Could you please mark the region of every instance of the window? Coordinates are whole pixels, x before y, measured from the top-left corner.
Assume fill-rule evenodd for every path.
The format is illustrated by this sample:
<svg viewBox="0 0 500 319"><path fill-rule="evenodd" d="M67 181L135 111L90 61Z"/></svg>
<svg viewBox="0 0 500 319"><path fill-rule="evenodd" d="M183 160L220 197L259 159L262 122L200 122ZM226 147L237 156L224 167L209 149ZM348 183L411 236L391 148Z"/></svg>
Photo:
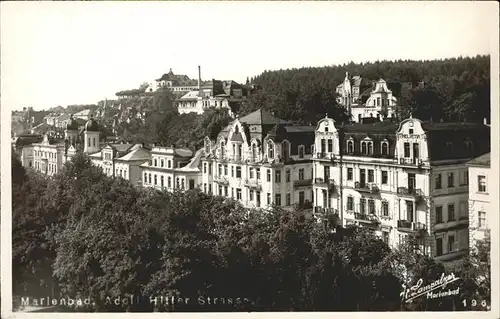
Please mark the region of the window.
<svg viewBox="0 0 500 319"><path fill-rule="evenodd" d="M234 198L234 189L232 186L231 191L231 198Z"/></svg>
<svg viewBox="0 0 500 319"><path fill-rule="evenodd" d="M95 148L96 144L96 140L97 139L93 138L93 145Z"/></svg>
<svg viewBox="0 0 500 319"><path fill-rule="evenodd" d="M241 200L242 198L242 192L241 188L237 188L236 192L237 196L237 200Z"/></svg>
<svg viewBox="0 0 500 319"><path fill-rule="evenodd" d="M269 193L267 193L267 204L270 205L271 203L271 194Z"/></svg>
<svg viewBox="0 0 500 319"><path fill-rule="evenodd" d="M183 177L181 180L181 189L185 189L185 181Z"/></svg>
<svg viewBox="0 0 500 319"><path fill-rule="evenodd" d="M353 179L353 168L347 168L347 180L352 181Z"/></svg>
<svg viewBox="0 0 500 319"><path fill-rule="evenodd" d="M154 162L154 167L155 167L159 166L157 164L157 160L155 157Z"/></svg>
<svg viewBox="0 0 500 319"><path fill-rule="evenodd" d="M271 170L269 169L267 169L267 181L270 182L271 182Z"/></svg>
<svg viewBox="0 0 500 319"><path fill-rule="evenodd" d="M160 184L163 189L164 186L164 176L162 175L160 179Z"/></svg>
<svg viewBox="0 0 500 319"><path fill-rule="evenodd" d="M381 149L381 155L389 155L388 147L388 143L386 142L382 142Z"/></svg>
<svg viewBox="0 0 500 319"><path fill-rule="evenodd" d="M290 182L291 177L291 173L290 169L286 169L286 182Z"/></svg>
<svg viewBox="0 0 500 319"><path fill-rule="evenodd" d="M268 141L268 157L269 159L273 159L274 157L274 144L271 140L269 143Z"/></svg>
<svg viewBox="0 0 500 319"><path fill-rule="evenodd" d="M350 140L350 141L347 142L347 153L349 154L353 154L354 152L354 142Z"/></svg>
<svg viewBox="0 0 500 319"><path fill-rule="evenodd" d="M256 179L259 180L260 180L260 168L256 168Z"/></svg>
<svg viewBox="0 0 500 319"><path fill-rule="evenodd" d="M384 243L389 244L389 232L385 231L382 231L382 239Z"/></svg>
<svg viewBox="0 0 500 319"><path fill-rule="evenodd" d="M372 170L368 170L368 182L374 182L374 171Z"/></svg>
<svg viewBox="0 0 500 319"><path fill-rule="evenodd" d="M411 136L414 132L414 130L413 129L409 129L409 133Z"/></svg>
<svg viewBox="0 0 500 319"><path fill-rule="evenodd" d="M452 188L454 185L454 176L453 172L449 172L451 173L448 173L447 178L448 184L448 188Z"/></svg>
<svg viewBox="0 0 500 319"><path fill-rule="evenodd" d="M290 206L291 204L291 195L292 194L288 193L286 195L286 206Z"/></svg>
<svg viewBox="0 0 500 319"><path fill-rule="evenodd" d="M252 144L252 160L254 160L254 162L257 158L257 148L256 144Z"/></svg>
<svg viewBox="0 0 500 319"><path fill-rule="evenodd" d="M299 145L298 150L299 157L300 159L304 158L305 148L303 145Z"/></svg>
<svg viewBox="0 0 500 319"><path fill-rule="evenodd" d="M435 178L435 189L441 189L442 187L442 185L441 174L438 173Z"/></svg>
<svg viewBox="0 0 500 319"><path fill-rule="evenodd" d="M228 176L228 165L224 165L224 175L227 176Z"/></svg>
<svg viewBox="0 0 500 319"><path fill-rule="evenodd" d="M299 176L299 180L304 180L304 169L302 168L300 169L299 170L298 174Z"/></svg>
<svg viewBox="0 0 500 319"><path fill-rule="evenodd" d="M386 171L381 171L381 183L385 185L388 184L388 172Z"/></svg>
<svg viewBox="0 0 500 319"><path fill-rule="evenodd" d="M275 173L275 183L280 183L281 181L281 170L276 170Z"/></svg>
<svg viewBox="0 0 500 319"><path fill-rule="evenodd" d="M205 182L203 185L203 189L204 193L207 193L207 185Z"/></svg>
<svg viewBox="0 0 500 319"><path fill-rule="evenodd" d="M275 203L277 206L281 206L281 194L277 193L276 195L275 193Z"/></svg>
<svg viewBox="0 0 500 319"><path fill-rule="evenodd" d="M168 160L167 163L167 168L171 168L172 165L171 160ZM209 167L209 174L212 174L212 164L210 164Z"/></svg>
<svg viewBox="0 0 500 319"><path fill-rule="evenodd" d="M329 128L327 127L325 127L325 132L329 132Z"/></svg>
<svg viewBox="0 0 500 319"><path fill-rule="evenodd" d="M227 198L228 194L228 186L224 186L224 194Z"/></svg>
<svg viewBox="0 0 500 319"><path fill-rule="evenodd" d="M368 155L373 155L373 143L371 142L367 142L368 151L367 152Z"/></svg>
<svg viewBox="0 0 500 319"><path fill-rule="evenodd" d="M254 169L253 168L249 168L249 178L252 179L254 178Z"/></svg>
<svg viewBox="0 0 500 319"><path fill-rule="evenodd" d="M208 184L208 193L211 194L212 194L212 184Z"/></svg>
<svg viewBox="0 0 500 319"><path fill-rule="evenodd" d="M361 214L365 214L366 210L366 200L365 198L361 198L360 201L360 212Z"/></svg>
<svg viewBox="0 0 500 319"><path fill-rule="evenodd" d="M149 172L148 176L149 184L153 183L152 182L151 174Z"/></svg>
<svg viewBox="0 0 500 319"><path fill-rule="evenodd" d="M218 166L218 175L221 176L223 175L223 166L224 165L220 164Z"/></svg>
<svg viewBox="0 0 500 319"><path fill-rule="evenodd" d="M404 157L406 158L410 157L410 143L404 143Z"/></svg>
<svg viewBox="0 0 500 319"><path fill-rule="evenodd" d="M436 254L437 256L441 256L443 253L443 247L442 238L437 238L436 241Z"/></svg>
<svg viewBox="0 0 500 319"><path fill-rule="evenodd" d="M234 166L231 166L231 177L234 177Z"/></svg>
<svg viewBox="0 0 500 319"><path fill-rule="evenodd" d="M351 211L354 210L354 198L352 196L348 196L347 199L347 210Z"/></svg>
<svg viewBox="0 0 500 319"><path fill-rule="evenodd" d="M250 189L249 194L249 200L252 201L254 200L254 190Z"/></svg>
<svg viewBox="0 0 500 319"><path fill-rule="evenodd" d="M331 152L329 153L333 152L333 143L332 139L328 139L327 141L327 145L328 149L327 147L328 152Z"/></svg>
<svg viewBox="0 0 500 319"><path fill-rule="evenodd" d="M155 173L154 178L154 185L157 185L157 176Z"/></svg>
<svg viewBox="0 0 500 319"><path fill-rule="evenodd" d="M448 221L447 219L448 223L450 221L454 221L455 219L455 208L454 204L448 204Z"/></svg>
<svg viewBox="0 0 500 319"><path fill-rule="evenodd" d="M373 199L369 199L368 202L368 206L369 210L368 213L371 214L375 214L375 201Z"/></svg>
<svg viewBox="0 0 500 319"><path fill-rule="evenodd" d="M480 211L478 213L478 228L482 229L486 228L486 212Z"/></svg>
<svg viewBox="0 0 500 319"><path fill-rule="evenodd" d="M436 224L444 222L443 221L442 206L436 206L435 209L435 214Z"/></svg>
<svg viewBox="0 0 500 319"><path fill-rule="evenodd" d="M457 244L456 246L455 236L453 235L448 235L448 252L453 252L457 250Z"/></svg>
<svg viewBox="0 0 500 319"><path fill-rule="evenodd" d="M367 142L361 142L361 152L363 155L367 155Z"/></svg>
<svg viewBox="0 0 500 319"><path fill-rule="evenodd" d="M236 178L241 178L241 168L242 167L238 166L236 168Z"/></svg>
<svg viewBox="0 0 500 319"><path fill-rule="evenodd" d="M387 217L389 216L389 203L387 201L383 201L382 204L382 216Z"/></svg>
<svg viewBox="0 0 500 319"><path fill-rule="evenodd" d="M260 192L257 191L256 193L256 197L257 207L260 207L260 203L261 201L260 196Z"/></svg>
<svg viewBox="0 0 500 319"><path fill-rule="evenodd" d="M478 192L486 193L486 177L482 175L479 175L478 178Z"/></svg>
<svg viewBox="0 0 500 319"><path fill-rule="evenodd" d="M223 194L222 185L219 185L218 188L218 195L222 196Z"/></svg>

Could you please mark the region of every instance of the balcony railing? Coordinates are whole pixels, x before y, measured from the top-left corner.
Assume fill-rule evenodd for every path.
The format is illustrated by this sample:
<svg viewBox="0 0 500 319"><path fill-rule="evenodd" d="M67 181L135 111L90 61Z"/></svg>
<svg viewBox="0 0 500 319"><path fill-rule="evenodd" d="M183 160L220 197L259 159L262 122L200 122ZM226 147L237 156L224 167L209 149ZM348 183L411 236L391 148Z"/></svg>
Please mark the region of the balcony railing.
<svg viewBox="0 0 500 319"><path fill-rule="evenodd" d="M245 186L255 190L260 191L262 190L262 186L260 180L246 179L245 178L244 183Z"/></svg>
<svg viewBox="0 0 500 319"><path fill-rule="evenodd" d="M312 179L306 179L302 180L297 180L293 182L294 187L309 186L313 185L312 184Z"/></svg>
<svg viewBox="0 0 500 319"><path fill-rule="evenodd" d="M328 187L329 191L330 192L334 193L336 189L335 187L335 183L334 179L315 178L314 183L316 186L321 187Z"/></svg>
<svg viewBox="0 0 500 319"><path fill-rule="evenodd" d="M218 176L214 176L214 182L219 183L217 184L228 185L229 183L229 182L227 178L223 176L217 175Z"/></svg>
<svg viewBox="0 0 500 319"><path fill-rule="evenodd" d="M355 182L355 189L360 192L372 193L377 193L379 190L376 184L372 183L360 182Z"/></svg>
<svg viewBox="0 0 500 319"><path fill-rule="evenodd" d="M424 198L424 194L422 190L421 189L404 187L398 187L397 190L398 195L403 196L415 198L415 199L418 203L420 201Z"/></svg>
<svg viewBox="0 0 500 319"><path fill-rule="evenodd" d="M354 215L357 220L363 221L371 223L378 223L379 221L375 214L371 214L359 213L355 213Z"/></svg>
<svg viewBox="0 0 500 319"><path fill-rule="evenodd" d="M338 210L334 208L330 207L326 207L316 206L314 208L314 212L317 214L338 214Z"/></svg>
<svg viewBox="0 0 500 319"><path fill-rule="evenodd" d="M321 159L325 159L332 160L336 158L334 153L329 152L316 152L315 154L315 158Z"/></svg>
<svg viewBox="0 0 500 319"><path fill-rule="evenodd" d="M406 220L398 220L397 225L397 226L400 231L411 232L422 232L426 231L427 228L425 224L420 222L414 222Z"/></svg>
<svg viewBox="0 0 500 319"><path fill-rule="evenodd" d="M422 165L422 160L419 158L409 158L401 157L400 159L399 157L398 163L404 165L409 165L421 167Z"/></svg>

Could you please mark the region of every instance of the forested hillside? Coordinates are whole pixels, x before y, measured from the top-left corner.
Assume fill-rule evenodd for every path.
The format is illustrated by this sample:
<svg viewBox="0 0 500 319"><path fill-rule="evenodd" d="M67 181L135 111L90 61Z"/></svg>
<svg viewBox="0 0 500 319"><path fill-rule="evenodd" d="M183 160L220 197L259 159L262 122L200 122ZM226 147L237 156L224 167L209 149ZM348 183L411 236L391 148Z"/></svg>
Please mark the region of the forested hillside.
<svg viewBox="0 0 500 319"><path fill-rule="evenodd" d="M265 71L252 79L252 83L261 85L263 89L260 93L253 96L242 106L241 113L246 113L262 107L274 112L279 117L303 123L314 122L328 111L335 119L341 119L342 113L335 101L335 88L343 81L346 72L371 80L382 78L388 82L410 82L414 84L423 81L425 85L421 87L416 86L402 96L397 96L402 107L397 113L404 118L411 112L416 117L427 120L432 117L434 121L452 121L456 120L479 121L490 116L490 56L477 56L472 58L453 58L441 60L421 61L400 60L396 61L380 61L372 63L351 63L337 66L313 67L272 71Z"/></svg>

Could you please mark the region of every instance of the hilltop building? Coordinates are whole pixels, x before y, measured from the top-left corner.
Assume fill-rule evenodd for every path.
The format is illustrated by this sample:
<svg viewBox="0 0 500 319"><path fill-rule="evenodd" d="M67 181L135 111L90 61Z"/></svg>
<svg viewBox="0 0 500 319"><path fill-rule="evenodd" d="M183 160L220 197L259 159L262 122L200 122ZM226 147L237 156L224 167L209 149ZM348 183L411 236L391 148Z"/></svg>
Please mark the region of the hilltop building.
<svg viewBox="0 0 500 319"><path fill-rule="evenodd" d="M233 198L240 201L246 208L267 208L274 204L289 209L293 209L295 205L303 208L312 207L312 178L311 161L312 153L311 146L314 140L314 127L308 126L297 126L275 117L267 111L258 110L234 121L222 130L215 141L205 138L203 154L201 159L203 192Z"/></svg>
<svg viewBox="0 0 500 319"><path fill-rule="evenodd" d="M167 89L176 94L182 94L194 90L198 89L200 85L200 78L197 80L191 79L186 75L177 75L173 73L172 69L170 69L169 72L164 74L159 78L151 82L147 88L146 88L145 92L153 92L157 91L161 89Z"/></svg>
<svg viewBox="0 0 500 319"><path fill-rule="evenodd" d="M333 119L326 117L318 123L316 130L313 161L314 183L314 212L320 219L329 214L339 217L341 225L356 224L371 229L392 247L405 241L408 235L418 238L422 251L442 261L457 259L467 253L469 244L467 199L469 193L466 161L489 150L489 126L470 123L427 123L411 117L399 123L387 121L364 124L357 123L344 126L337 126Z"/></svg>
<svg viewBox="0 0 500 319"><path fill-rule="evenodd" d="M469 186L468 190L469 194L468 198L469 218L469 242L471 249L476 246L477 240L482 240L489 235L491 227L491 214L494 213L492 202L492 182L496 182L492 175L491 166L490 153L486 153L467 162L469 181Z"/></svg>
<svg viewBox="0 0 500 319"><path fill-rule="evenodd" d="M346 76L343 82L337 86L336 91L339 95L338 102L345 107L347 111L351 116L351 120L360 124L363 118L375 118L378 120L382 120L387 117L394 117L397 100L393 95L392 90L389 89L385 80L381 79L370 84L365 80L359 76L355 76L349 79L349 75L346 71Z"/></svg>

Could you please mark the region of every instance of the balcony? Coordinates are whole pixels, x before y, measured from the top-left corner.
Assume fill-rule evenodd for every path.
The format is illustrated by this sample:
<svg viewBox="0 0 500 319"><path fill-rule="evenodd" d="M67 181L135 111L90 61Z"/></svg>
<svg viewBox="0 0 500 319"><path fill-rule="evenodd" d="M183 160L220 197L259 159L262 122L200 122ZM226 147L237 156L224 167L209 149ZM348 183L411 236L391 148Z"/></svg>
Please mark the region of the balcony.
<svg viewBox="0 0 500 319"><path fill-rule="evenodd" d="M228 185L229 183L229 182L227 178L223 176L217 175L218 176L214 176L213 180L215 181L213 182L223 185Z"/></svg>
<svg viewBox="0 0 500 319"><path fill-rule="evenodd" d="M313 208L313 204L309 201L306 201L302 203L296 203L294 206L295 209L300 210L308 210Z"/></svg>
<svg viewBox="0 0 500 319"><path fill-rule="evenodd" d="M423 161L419 158L408 158L402 157L398 159L398 163L401 165L414 166L419 168L422 167L423 163Z"/></svg>
<svg viewBox="0 0 500 319"><path fill-rule="evenodd" d="M314 212L317 214L337 214L338 212L338 210L334 208L330 207L326 207L316 206L314 208Z"/></svg>
<svg viewBox="0 0 500 319"><path fill-rule="evenodd" d="M469 226L469 223L468 216L463 216L456 220L449 220L445 222L441 221L436 221L436 223L433 228L434 228L434 231L447 230L463 229Z"/></svg>
<svg viewBox="0 0 500 319"><path fill-rule="evenodd" d="M412 198L418 203L419 202L424 199L424 194L422 190L421 189L404 187L398 187L397 190L398 195L403 197Z"/></svg>
<svg viewBox="0 0 500 319"><path fill-rule="evenodd" d="M312 184L312 179L306 179L302 180L297 180L293 182L294 187L298 187L311 186Z"/></svg>
<svg viewBox="0 0 500 319"><path fill-rule="evenodd" d="M355 219L361 222L371 224L378 224L379 222L378 218L373 214L355 213L354 212Z"/></svg>
<svg viewBox="0 0 500 319"><path fill-rule="evenodd" d="M245 179L244 181L244 185L249 188L258 191L262 191L262 186L260 180L249 179Z"/></svg>
<svg viewBox="0 0 500 319"><path fill-rule="evenodd" d="M336 158L334 154L330 152L316 152L314 157L318 159L334 160Z"/></svg>
<svg viewBox="0 0 500 319"><path fill-rule="evenodd" d="M328 188L329 190L329 192L334 193L336 189L335 187L335 183L333 179L315 178L314 181L314 185L318 187Z"/></svg>
<svg viewBox="0 0 500 319"><path fill-rule="evenodd" d="M406 220L398 220L397 225L398 230L402 232L413 233L421 233L426 232L427 228L425 224L420 222L414 222Z"/></svg>
<svg viewBox="0 0 500 319"><path fill-rule="evenodd" d="M379 190L375 183L357 182L355 182L355 184L354 189L358 191L359 192L361 192L373 194L377 193Z"/></svg>

